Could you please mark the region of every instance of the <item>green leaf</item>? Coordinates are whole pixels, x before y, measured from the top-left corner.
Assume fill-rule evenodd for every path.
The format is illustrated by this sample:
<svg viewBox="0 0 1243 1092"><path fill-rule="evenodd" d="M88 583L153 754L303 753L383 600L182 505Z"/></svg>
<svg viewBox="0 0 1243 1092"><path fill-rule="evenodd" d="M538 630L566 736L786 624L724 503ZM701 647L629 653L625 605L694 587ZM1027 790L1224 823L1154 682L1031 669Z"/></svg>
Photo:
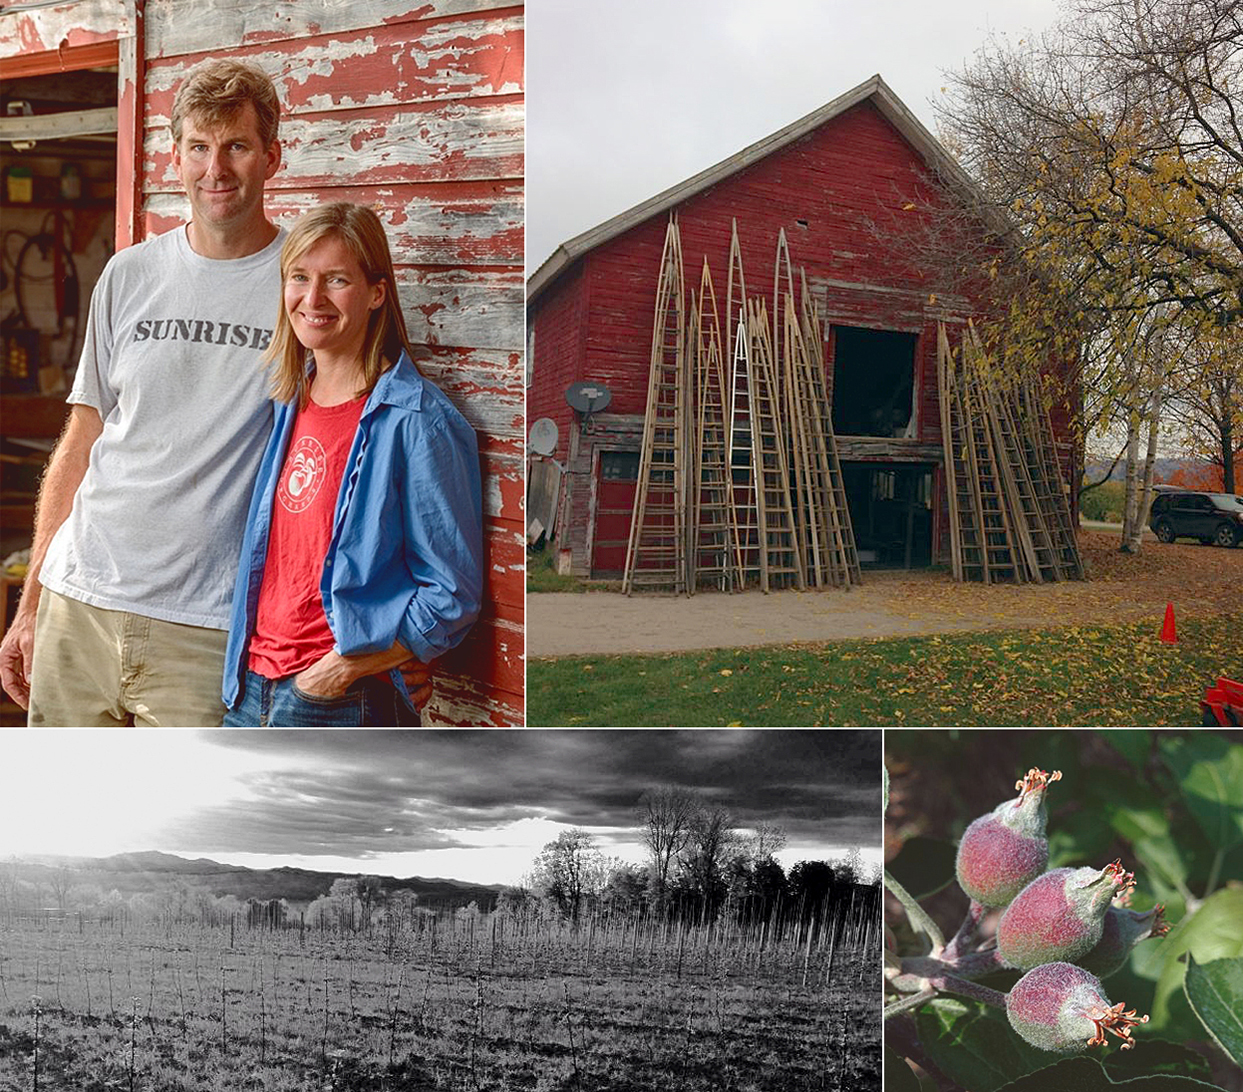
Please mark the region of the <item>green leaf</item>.
<svg viewBox="0 0 1243 1092"><path fill-rule="evenodd" d="M1168 884L1175 887L1186 882L1187 868L1177 847L1169 832L1169 824L1162 812L1155 808L1147 809L1124 807L1113 811L1110 816L1110 824L1114 831L1133 844L1136 857L1146 869L1155 873Z"/></svg>
<svg viewBox="0 0 1243 1092"><path fill-rule="evenodd" d="M1243 919L1243 889L1231 888L1218 891L1208 898L1195 913L1183 919L1160 944L1163 963L1152 1003L1151 1027L1168 1035L1176 1033L1188 1039L1202 1036L1201 1026L1188 1005L1182 987L1186 967L1178 958L1188 951L1202 964L1243 955L1243 932L1237 926ZM1121 997L1111 1000L1128 1000Z"/></svg>
<svg viewBox="0 0 1243 1092"><path fill-rule="evenodd" d="M1222 959L1203 964L1197 963L1193 955L1189 955L1184 985L1185 992L1192 1009L1207 1029L1214 1040L1238 1065L1243 1066L1243 958Z"/></svg>
<svg viewBox="0 0 1243 1092"><path fill-rule="evenodd" d="M1185 738L1162 738L1161 747L1166 763L1178 779L1187 807L1213 846L1226 851L1243 841L1243 745L1234 745L1214 733L1198 733Z"/></svg>
<svg viewBox="0 0 1243 1092"><path fill-rule="evenodd" d="M1205 1057L1189 1047L1163 1039L1137 1038L1132 1050L1115 1050L1102 1058L1105 1071L1117 1082L1128 1078L1163 1073L1193 1077L1207 1080L1211 1078L1211 1067Z"/></svg>
<svg viewBox="0 0 1243 1092"><path fill-rule="evenodd" d="M956 848L950 843L918 835L908 840L893 860L885 867L916 899L922 899L941 890L955 878Z"/></svg>
<svg viewBox="0 0 1243 1092"><path fill-rule="evenodd" d="M1119 1089L1128 1092L1223 1092L1216 1086L1190 1077L1167 1074L1150 1075L1116 1081L1112 1080L1095 1057L1078 1057L1061 1061L1025 1076L1001 1087L995 1092L1114 1092Z"/></svg>
<svg viewBox="0 0 1243 1092"><path fill-rule="evenodd" d="M921 1083L909 1066L904 1058L889 1047L884 1048L884 1092L921 1092Z"/></svg>
<svg viewBox="0 0 1243 1092"><path fill-rule="evenodd" d="M1151 741L1151 732L1144 729L1122 729L1101 733L1106 742L1121 754L1135 770L1141 771L1146 763L1150 751Z"/></svg>
<svg viewBox="0 0 1243 1092"><path fill-rule="evenodd" d="M927 1004L915 1014L920 1041L937 1067L955 1082L971 1092L993 1092L1008 1082L1047 1063L1049 1054L1027 1044L1015 1034L1002 1011L979 1002L943 996Z"/></svg>

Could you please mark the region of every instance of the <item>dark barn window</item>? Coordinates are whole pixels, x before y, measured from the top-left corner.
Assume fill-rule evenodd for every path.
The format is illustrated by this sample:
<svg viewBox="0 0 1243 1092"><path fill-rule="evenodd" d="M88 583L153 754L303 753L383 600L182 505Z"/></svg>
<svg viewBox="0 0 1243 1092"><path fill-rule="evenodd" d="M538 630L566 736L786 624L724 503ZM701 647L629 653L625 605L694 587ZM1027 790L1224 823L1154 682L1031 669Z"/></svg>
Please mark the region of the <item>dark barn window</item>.
<svg viewBox="0 0 1243 1092"><path fill-rule="evenodd" d="M600 457L600 469L602 481L637 481L640 457L640 452L610 451L603 451Z"/></svg>
<svg viewBox="0 0 1243 1092"><path fill-rule="evenodd" d="M834 326L834 364L833 425L838 436L904 437L911 423L916 334L841 326Z"/></svg>

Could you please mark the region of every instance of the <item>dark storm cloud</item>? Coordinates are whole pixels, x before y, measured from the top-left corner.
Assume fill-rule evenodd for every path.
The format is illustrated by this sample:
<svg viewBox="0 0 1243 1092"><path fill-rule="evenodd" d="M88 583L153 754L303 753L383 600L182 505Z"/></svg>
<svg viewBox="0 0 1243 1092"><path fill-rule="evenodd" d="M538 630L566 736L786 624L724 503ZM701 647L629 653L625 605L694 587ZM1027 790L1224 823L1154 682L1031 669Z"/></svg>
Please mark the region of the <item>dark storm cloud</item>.
<svg viewBox="0 0 1243 1092"><path fill-rule="evenodd" d="M251 800L198 813L169 832L189 848L271 853L358 855L448 848L459 844L444 831L485 831L522 818L543 817L572 826L635 828L636 806L644 790L668 783L695 790L713 804L729 809L741 825L760 821L782 825L793 843L878 846L880 733L863 731L527 731L311 732L215 732L204 737L214 745L272 757L273 769L246 778Z"/></svg>

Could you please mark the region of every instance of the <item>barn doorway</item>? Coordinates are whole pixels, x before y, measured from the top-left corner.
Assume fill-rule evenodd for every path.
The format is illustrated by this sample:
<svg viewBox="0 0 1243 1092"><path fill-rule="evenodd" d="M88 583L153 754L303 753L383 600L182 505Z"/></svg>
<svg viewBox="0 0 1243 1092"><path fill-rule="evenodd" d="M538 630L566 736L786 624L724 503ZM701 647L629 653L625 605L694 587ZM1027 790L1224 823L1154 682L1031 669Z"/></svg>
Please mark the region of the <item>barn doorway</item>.
<svg viewBox="0 0 1243 1092"><path fill-rule="evenodd" d="M623 575L638 478L640 455L638 450L597 450L593 487L595 516L592 529L591 559L591 574L593 578L619 578Z"/></svg>
<svg viewBox="0 0 1243 1092"><path fill-rule="evenodd" d="M833 360L833 426L838 436L914 437L913 405L916 334L834 325L831 329Z"/></svg>
<svg viewBox="0 0 1243 1092"><path fill-rule="evenodd" d="M36 499L44 470L68 411L65 401L82 350L90 295L116 245L119 165L119 44L115 41L0 59L0 195L4 224L0 261L0 389L6 410L0 429L0 557L31 547ZM6 575L0 585L0 629L4 629L17 603L21 579ZM25 724L24 711L0 693L0 724Z"/></svg>
<svg viewBox="0 0 1243 1092"><path fill-rule="evenodd" d="M926 464L890 464L843 462L842 469L849 510L861 566L867 568L911 569L929 567L932 561L932 502L933 466Z"/></svg>

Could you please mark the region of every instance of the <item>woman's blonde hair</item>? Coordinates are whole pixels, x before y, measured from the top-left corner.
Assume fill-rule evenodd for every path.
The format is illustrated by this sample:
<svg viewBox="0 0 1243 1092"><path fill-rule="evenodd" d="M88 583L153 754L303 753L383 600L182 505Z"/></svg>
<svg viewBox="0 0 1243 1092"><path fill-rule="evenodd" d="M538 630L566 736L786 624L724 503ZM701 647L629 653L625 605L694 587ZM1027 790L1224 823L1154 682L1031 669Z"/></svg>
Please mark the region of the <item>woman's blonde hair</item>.
<svg viewBox="0 0 1243 1092"><path fill-rule="evenodd" d="M385 369L395 364L403 350L413 356L403 316L398 301L395 276L386 233L377 215L368 207L342 202L318 206L301 217L290 231L281 251L280 268L283 287L292 267L317 243L332 236L341 240L357 260L369 285L384 284L384 300L370 313L363 348L364 387L360 393L369 392ZM309 399L308 352L295 335L282 299L272 342L263 359L271 364L273 398L283 402L296 400L301 408Z"/></svg>

